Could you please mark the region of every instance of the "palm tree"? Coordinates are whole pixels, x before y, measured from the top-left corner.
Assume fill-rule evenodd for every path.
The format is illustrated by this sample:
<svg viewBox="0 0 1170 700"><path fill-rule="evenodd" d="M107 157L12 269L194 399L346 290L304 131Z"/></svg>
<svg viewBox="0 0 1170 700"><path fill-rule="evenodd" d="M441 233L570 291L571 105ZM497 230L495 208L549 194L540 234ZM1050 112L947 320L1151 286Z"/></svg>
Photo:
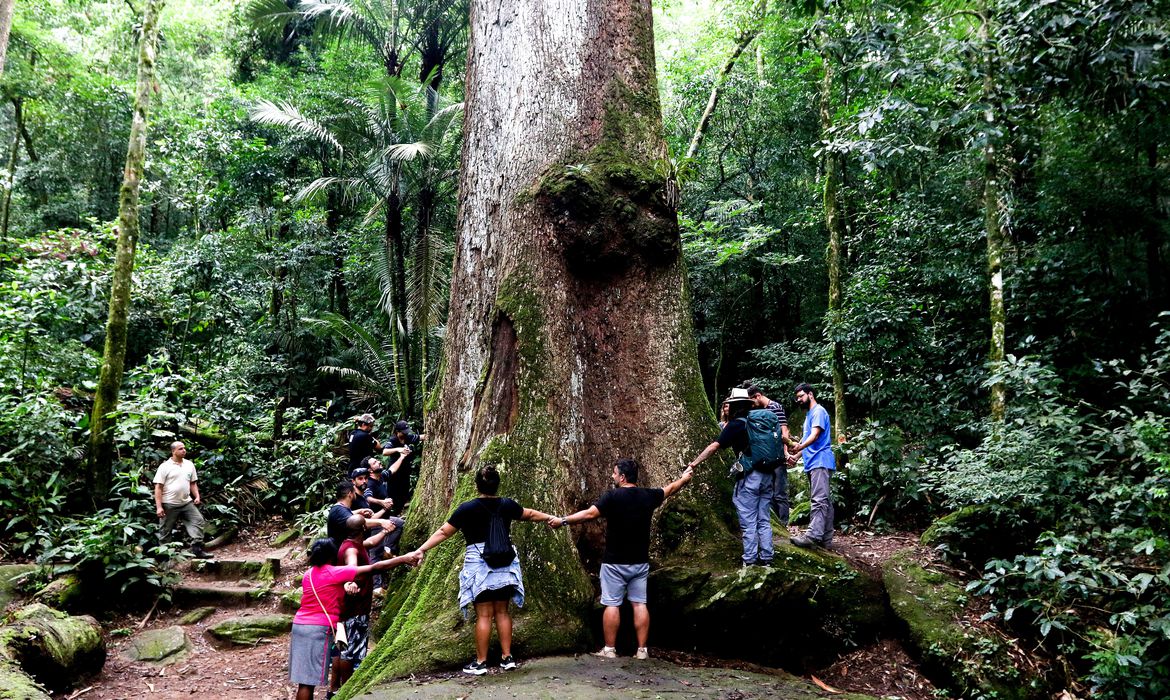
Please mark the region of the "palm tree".
<svg viewBox="0 0 1170 700"><path fill-rule="evenodd" d="M364 217L365 223L381 218L384 232L383 255L375 263L382 294L378 304L389 320L388 346L363 341L348 324L331 321L323 326L368 348L354 357L372 358L369 348L381 347L389 357L386 377L371 369L381 386L392 386L397 411L414 415L433 378L434 336L441 333L446 297L446 282L443 263L450 258L450 247L433 223L436 204L449 199L454 187L451 165L457 155L453 124L462 112L462 103L442 106L430 87L387 75L373 83L366 99L344 99L348 112L334 128L301 113L294 105L261 100L253 109L250 118L260 123L283 126L332 150L341 161L343 174L316 178L297 194L299 201L336 187L351 202L373 199ZM416 191L427 193L431 203L417 208L417 220L413 240L405 237L404 204ZM429 103L439 107L428 119ZM358 155L346 155L345 142ZM328 370L353 380L353 374ZM371 360L368 369L378 365Z"/></svg>

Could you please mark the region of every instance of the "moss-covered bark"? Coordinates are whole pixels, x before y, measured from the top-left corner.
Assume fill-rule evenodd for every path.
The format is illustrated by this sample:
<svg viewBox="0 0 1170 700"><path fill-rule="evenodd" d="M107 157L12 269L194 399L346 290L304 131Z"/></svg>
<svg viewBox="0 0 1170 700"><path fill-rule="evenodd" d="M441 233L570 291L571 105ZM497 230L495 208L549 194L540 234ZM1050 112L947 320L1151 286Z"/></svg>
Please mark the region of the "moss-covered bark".
<svg viewBox="0 0 1170 700"><path fill-rule="evenodd" d="M477 0L473 6L459 223L440 392L428 404L428 443L404 538L404 547L414 546L440 525L455 506L474 495L473 472L487 462L501 467L501 494L548 513L568 513L594 502L608 486L614 458L631 456L643 463L642 485L662 486L718 431L699 376L674 206L678 190L669 177L655 77L651 12L648 0L579 1L558 7L557 32L548 32L545 7L531 1ZM378 646L347 687L349 695L395 675L464 662L472 653L472 630L457 611L457 579L462 560L461 536L431 552L421 570L393 575ZM512 527L525 575L527 605L515 615L514 650L521 656L582 648L586 644L588 611L594 594L589 575L600 559L604 532L598 523L557 532L520 522ZM717 467L705 471L661 512L654 550L659 558L714 542L733 543L724 475Z"/></svg>
<svg viewBox="0 0 1170 700"><path fill-rule="evenodd" d="M78 676L100 669L105 660L106 650L100 627L91 616L74 617L40 604L33 604L17 610L7 624L0 628L0 658L18 666L22 671L48 687L55 689L68 688Z"/></svg>
<svg viewBox="0 0 1170 700"><path fill-rule="evenodd" d="M954 578L941 572L925 569L913 559L913 550L906 550L889 559L883 567L883 576L893 612L904 625L910 650L918 656L926 673L936 685L965 698L998 698L1002 700L1024 700L1048 697L1048 690L1042 678L1030 669L1017 667L1009 650L1014 641L991 630L971 624L964 613L966 594Z"/></svg>
<svg viewBox="0 0 1170 700"><path fill-rule="evenodd" d="M87 478L87 490L96 501L104 500L109 490L113 457L113 437L109 415L117 409L125 360L132 280L139 226L139 193L145 165L147 126L152 93L155 87L155 64L157 52L160 16L165 0L148 0L143 18L138 58L138 72L132 122L123 180L119 201L118 238L100 377L91 415Z"/></svg>

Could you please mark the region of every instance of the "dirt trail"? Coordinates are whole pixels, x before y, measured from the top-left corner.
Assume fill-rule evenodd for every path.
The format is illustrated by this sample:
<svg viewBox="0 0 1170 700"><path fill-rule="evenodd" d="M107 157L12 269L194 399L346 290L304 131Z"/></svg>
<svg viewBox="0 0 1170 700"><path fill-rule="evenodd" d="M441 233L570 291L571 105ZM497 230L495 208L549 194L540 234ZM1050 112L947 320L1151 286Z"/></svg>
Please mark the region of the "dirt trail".
<svg viewBox="0 0 1170 700"><path fill-rule="evenodd" d="M798 679L778 671L742 662L668 650L654 650L655 660L642 666L626 659L602 668L593 668L604 661L587 656L534 659L523 662L519 671L505 674L497 669L482 679L466 677L457 671L420 676L382 688L370 698L529 697L648 697L745 698L764 697L782 698L843 697L825 689L876 696L895 696L909 700L931 700L935 691L895 639L885 639L839 658L834 664ZM133 639L147 631L175 626L190 609L213 603L192 603L155 613L140 629L141 617L120 616L105 624L110 656L101 674L82 683L76 691L53 696L59 700L210 697L219 700L280 700L293 697L295 688L287 683L287 635L270 638L253 647L216 648L203 633L210 626L231 617L277 613L280 594L299 586L303 562L285 557L269 596L247 607L222 607L206 619L184 627L190 647L178 661L167 666L125 658ZM885 535L860 533L838 536L832 550L869 575L879 575L881 563L895 551L917 543L917 537L907 534ZM285 527L278 519L241 532L236 541L214 552L219 560L263 560L274 552L269 543ZM185 581L208 580L210 576L190 573L190 563L181 566ZM567 694L567 682L579 689Z"/></svg>

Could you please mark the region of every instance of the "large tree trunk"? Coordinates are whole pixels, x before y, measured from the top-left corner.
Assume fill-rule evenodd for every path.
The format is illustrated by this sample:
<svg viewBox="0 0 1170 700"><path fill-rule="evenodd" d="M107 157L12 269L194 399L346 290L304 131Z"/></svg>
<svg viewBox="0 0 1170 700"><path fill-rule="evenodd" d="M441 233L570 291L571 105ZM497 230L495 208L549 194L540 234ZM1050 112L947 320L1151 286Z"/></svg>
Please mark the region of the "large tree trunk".
<svg viewBox="0 0 1170 700"><path fill-rule="evenodd" d="M107 415L117 409L120 387L124 369L132 278L139 227L139 196L145 161L147 126L152 91L154 87L159 19L165 0L148 0L144 14L139 48L137 81L133 115L119 204L117 249L111 291L104 350L99 383L90 420L90 439L88 456L87 488L94 501L104 501L109 490L113 457L113 424Z"/></svg>
<svg viewBox="0 0 1170 700"><path fill-rule="evenodd" d="M487 463L501 467L501 494L546 512L566 513L591 503L608 487L614 458L630 455L643 463L642 485L661 486L681 473L681 468L717 431L700 379L673 201L673 184L665 180L665 152L655 76L651 8L649 0L571 0L553 7L533 0L481 0L473 4L457 247L445 343L445 369L405 540L415 544L446 519L453 506L474 495L473 471ZM541 525L516 523L512 530L525 572L527 604L515 619L515 653L529 655L580 647L585 638L592 588L586 570L598 566L600 526L552 532ZM455 664L471 653L471 626L461 622L456 603L462 540L432 551L422 569L405 577L392 626L345 691L349 696L384 678L430 666ZM691 558L722 544L738 553L738 541L718 519L730 508L714 484L726 481L712 466L662 511L656 526L655 554L660 560L682 547Z"/></svg>

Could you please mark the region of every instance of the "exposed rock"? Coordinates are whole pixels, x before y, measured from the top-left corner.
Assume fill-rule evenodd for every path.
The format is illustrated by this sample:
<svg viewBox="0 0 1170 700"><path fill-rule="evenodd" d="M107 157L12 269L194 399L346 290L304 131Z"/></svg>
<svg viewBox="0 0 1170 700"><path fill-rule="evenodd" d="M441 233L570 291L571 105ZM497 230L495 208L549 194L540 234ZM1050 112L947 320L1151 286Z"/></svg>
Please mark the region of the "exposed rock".
<svg viewBox="0 0 1170 700"><path fill-rule="evenodd" d="M303 590L298 588L286 592L280 596L279 605L280 610L291 613L295 613L299 608L302 600Z"/></svg>
<svg viewBox="0 0 1170 700"><path fill-rule="evenodd" d="M780 672L766 674L719 668L690 668L655 659L639 661L630 658L604 659L584 655L545 657L523 662L520 667L505 674L491 674L475 678L440 676L424 680L399 680L382 685L359 697L369 700L434 700L472 696L479 700L500 700L550 698L561 700L591 700L595 698L650 698L673 697L752 700L765 698L791 700L816 700L827 696L823 691L799 678ZM844 694L832 696L846 700L871 700L868 696ZM355 697L346 693L346 685L338 697Z"/></svg>
<svg viewBox="0 0 1170 700"><path fill-rule="evenodd" d="M139 661L160 662L164 664L168 664L176 662L181 653L189 648L189 643L184 630L179 626L169 627L145 631L132 639L125 653L128 658Z"/></svg>
<svg viewBox="0 0 1170 700"><path fill-rule="evenodd" d="M185 626L195 624L214 614L217 608L209 606L207 607L200 607L190 611L179 620L179 624Z"/></svg>
<svg viewBox="0 0 1170 700"><path fill-rule="evenodd" d="M246 616L224 620L206 629L204 634L218 646L228 646L235 645L254 646L263 638L279 636L290 632L292 624L292 615L264 615L262 616Z"/></svg>
<svg viewBox="0 0 1170 700"><path fill-rule="evenodd" d="M1048 693L1042 678L1029 669L1019 668L1013 661L1008 640L988 629L973 625L963 615L967 595L955 579L948 574L923 568L913 559L913 550L903 550L887 561L883 567L885 583L894 615L905 625L910 651L920 659L924 671L938 687L947 689L960 697L995 697L1004 700L1022 700L1047 697Z"/></svg>
<svg viewBox="0 0 1170 700"><path fill-rule="evenodd" d="M54 580L38 592L34 598L37 602L58 610L77 611L83 604L85 599L83 585L81 578L73 574L66 574Z"/></svg>
<svg viewBox="0 0 1170 700"><path fill-rule="evenodd" d="M51 700L51 696L29 676L22 671L17 663L4 658L0 658L0 700Z"/></svg>
<svg viewBox="0 0 1170 700"><path fill-rule="evenodd" d="M15 611L10 623L0 628L0 655L18 664L23 671L51 689L68 688L78 676L100 669L105 660L106 650L100 627L95 619L89 616L71 616L40 604L33 604Z"/></svg>
<svg viewBox="0 0 1170 700"><path fill-rule="evenodd" d="M709 559L675 560L668 565L651 569L649 593L651 609L666 612L653 618L651 644L686 650L696 649L717 655L729 655L771 665L791 668L804 663L818 664L827 661L844 649L853 648L876 636L885 621L885 602L880 583L849 566L843 559L829 553L802 550L777 540L774 566L741 568L731 561L714 562Z"/></svg>
<svg viewBox="0 0 1170 700"><path fill-rule="evenodd" d="M194 561L191 565L192 572L212 574L219 580L245 579L253 579L267 583L271 583L280 570L280 556L270 556L263 559L226 559Z"/></svg>
<svg viewBox="0 0 1170 700"><path fill-rule="evenodd" d="M291 528L281 533L272 541L271 546L275 548L278 547L282 547L294 541L301 534L299 528Z"/></svg>
<svg viewBox="0 0 1170 700"><path fill-rule="evenodd" d="M242 586L230 584L219 585L189 582L178 586L173 591L173 600L178 605L184 606L189 605L210 604L222 607L246 607L254 605L259 601L268 597L272 591L267 587L256 587L252 583Z"/></svg>
<svg viewBox="0 0 1170 700"><path fill-rule="evenodd" d="M9 564L0 566L0 611L17 596L17 589L21 579L28 574L37 570L38 566L31 564Z"/></svg>

